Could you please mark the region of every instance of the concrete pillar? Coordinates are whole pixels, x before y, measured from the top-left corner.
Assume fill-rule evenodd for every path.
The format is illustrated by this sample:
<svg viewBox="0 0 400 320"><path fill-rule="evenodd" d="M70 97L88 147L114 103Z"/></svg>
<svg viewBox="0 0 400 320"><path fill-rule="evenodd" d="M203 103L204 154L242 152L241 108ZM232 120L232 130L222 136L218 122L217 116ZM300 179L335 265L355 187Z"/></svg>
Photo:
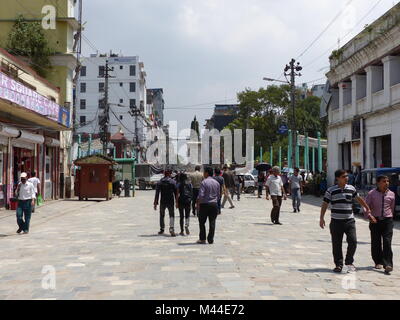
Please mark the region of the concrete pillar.
<svg viewBox="0 0 400 320"><path fill-rule="evenodd" d="M372 94L373 90L372 88L373 70L373 66L368 66L365 70L367 74L366 79L367 80L366 83L366 111L372 111Z"/></svg>
<svg viewBox="0 0 400 320"><path fill-rule="evenodd" d="M344 103L344 89L343 82L340 82L338 86L339 86L339 105L340 121L343 121L344 119L344 107L343 109Z"/></svg>
<svg viewBox="0 0 400 320"><path fill-rule="evenodd" d="M383 74L384 76L384 88L385 104L388 106L392 104L392 100L391 89L392 86L398 83L400 83L400 57L396 56L387 56L382 59L384 72Z"/></svg>

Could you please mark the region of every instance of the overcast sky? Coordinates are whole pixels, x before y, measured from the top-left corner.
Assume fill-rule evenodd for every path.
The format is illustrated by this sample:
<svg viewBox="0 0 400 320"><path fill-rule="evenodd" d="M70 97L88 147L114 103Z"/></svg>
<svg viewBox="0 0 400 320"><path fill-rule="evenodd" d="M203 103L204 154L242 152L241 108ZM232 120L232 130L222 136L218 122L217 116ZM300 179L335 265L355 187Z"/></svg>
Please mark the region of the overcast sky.
<svg viewBox="0 0 400 320"><path fill-rule="evenodd" d="M164 88L166 107L165 115L167 120L178 120L180 128L188 127L196 114L202 128L213 112L212 106L216 103L236 103L236 93L247 88L257 89L268 84L261 79L267 77L278 78L282 75L283 69L292 57L297 58L310 45L341 11L340 15L312 47L298 59L304 67L303 76L296 80L300 83L307 82L322 78L328 69L328 50L337 49L339 37L341 46L398 2L389 0L205 0L83 0L84 6L83 19L86 23L84 34L100 52L112 51L128 56L138 55L145 65L148 88ZM95 51L84 40L83 45L83 53L87 56ZM325 83L323 79L314 83Z"/></svg>

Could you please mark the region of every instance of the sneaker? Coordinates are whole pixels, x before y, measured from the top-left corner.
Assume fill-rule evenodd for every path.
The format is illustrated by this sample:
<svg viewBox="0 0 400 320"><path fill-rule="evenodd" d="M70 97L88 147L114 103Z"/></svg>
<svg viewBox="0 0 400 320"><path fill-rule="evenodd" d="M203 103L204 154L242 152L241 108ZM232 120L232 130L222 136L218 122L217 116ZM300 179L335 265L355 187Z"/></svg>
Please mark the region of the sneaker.
<svg viewBox="0 0 400 320"><path fill-rule="evenodd" d="M164 234L164 230L160 230L158 233L158 235L160 235Z"/></svg>
<svg viewBox="0 0 400 320"><path fill-rule="evenodd" d="M296 213L298 211L295 209L294 208L293 213Z"/></svg>
<svg viewBox="0 0 400 320"><path fill-rule="evenodd" d="M182 236L186 235L185 234L182 230L179 235Z"/></svg>
<svg viewBox="0 0 400 320"><path fill-rule="evenodd" d="M273 223L277 225L282 225L282 223L278 222Z"/></svg>
<svg viewBox="0 0 400 320"><path fill-rule="evenodd" d="M176 237L176 233L174 231L170 231L171 238L172 237Z"/></svg>
<svg viewBox="0 0 400 320"><path fill-rule="evenodd" d="M385 274L389 274L393 271L393 267L390 266L386 266L385 269Z"/></svg>
<svg viewBox="0 0 400 320"><path fill-rule="evenodd" d="M195 243L200 244L206 244L206 241L204 240L199 240Z"/></svg>
<svg viewBox="0 0 400 320"><path fill-rule="evenodd" d="M22 231L23 230L19 228L16 232L18 234L20 234Z"/></svg>
<svg viewBox="0 0 400 320"><path fill-rule="evenodd" d="M23 233L25 234L29 234L29 231L24 231Z"/></svg>
<svg viewBox="0 0 400 320"><path fill-rule="evenodd" d="M381 264L376 264L374 268L374 269L379 270L383 269L383 265Z"/></svg>
<svg viewBox="0 0 400 320"><path fill-rule="evenodd" d="M348 274L349 273L353 273L356 272L356 267L352 264L350 265L346 265L347 269Z"/></svg>
<svg viewBox="0 0 400 320"><path fill-rule="evenodd" d="M297 208L297 211L300 212L300 208Z"/></svg>
<svg viewBox="0 0 400 320"><path fill-rule="evenodd" d="M190 235L190 232L188 227L185 227L186 234L189 235Z"/></svg>
<svg viewBox="0 0 400 320"><path fill-rule="evenodd" d="M337 273L341 273L342 271L342 269L343 267L339 265L340 266L336 266L333 270L333 272Z"/></svg>
<svg viewBox="0 0 400 320"><path fill-rule="evenodd" d="M232 206L228 209L234 209L235 207L236 206Z"/></svg>

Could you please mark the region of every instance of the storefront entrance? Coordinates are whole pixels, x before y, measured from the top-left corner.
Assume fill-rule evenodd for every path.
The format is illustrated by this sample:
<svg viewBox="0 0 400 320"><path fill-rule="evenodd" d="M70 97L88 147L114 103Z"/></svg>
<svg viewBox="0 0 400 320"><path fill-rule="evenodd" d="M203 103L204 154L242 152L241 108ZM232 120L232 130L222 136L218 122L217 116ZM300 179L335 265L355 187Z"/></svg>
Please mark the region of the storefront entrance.
<svg viewBox="0 0 400 320"><path fill-rule="evenodd" d="M22 148L14 147L13 148L13 176L14 186L18 183L21 172L26 172L29 177L31 173L35 171L35 160L34 151L32 150Z"/></svg>

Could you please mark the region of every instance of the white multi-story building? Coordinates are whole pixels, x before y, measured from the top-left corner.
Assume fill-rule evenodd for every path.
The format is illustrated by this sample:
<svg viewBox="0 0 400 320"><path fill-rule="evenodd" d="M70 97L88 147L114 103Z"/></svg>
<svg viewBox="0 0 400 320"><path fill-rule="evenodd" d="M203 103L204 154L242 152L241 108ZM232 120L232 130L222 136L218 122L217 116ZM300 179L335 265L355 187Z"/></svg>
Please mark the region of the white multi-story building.
<svg viewBox="0 0 400 320"><path fill-rule="evenodd" d="M144 64L140 61L138 56L123 57L115 54L105 55L94 54L87 58L83 58L80 76L77 85L77 92L76 121L79 127L76 133L90 133L95 135L99 133L100 128L99 123L99 116L104 110L105 82L104 78L106 61L108 61L109 68L111 68L109 82L108 101L110 105L110 125L109 129L112 135L122 130L126 138L135 144L136 140L136 131L138 135L139 147L143 147L145 139L146 129L150 123L149 119L150 115L149 110L145 108L147 95L146 84L146 73L144 69ZM135 116L133 111L136 107L141 113Z"/></svg>
<svg viewBox="0 0 400 320"><path fill-rule="evenodd" d="M332 184L334 171L340 168L353 170L360 169L382 167L400 167L400 145L398 140L400 136L400 13L400 3L377 20L340 49L333 52L330 58L331 69L327 74L330 87L323 100L322 110L329 118L328 141L328 179Z"/></svg>

